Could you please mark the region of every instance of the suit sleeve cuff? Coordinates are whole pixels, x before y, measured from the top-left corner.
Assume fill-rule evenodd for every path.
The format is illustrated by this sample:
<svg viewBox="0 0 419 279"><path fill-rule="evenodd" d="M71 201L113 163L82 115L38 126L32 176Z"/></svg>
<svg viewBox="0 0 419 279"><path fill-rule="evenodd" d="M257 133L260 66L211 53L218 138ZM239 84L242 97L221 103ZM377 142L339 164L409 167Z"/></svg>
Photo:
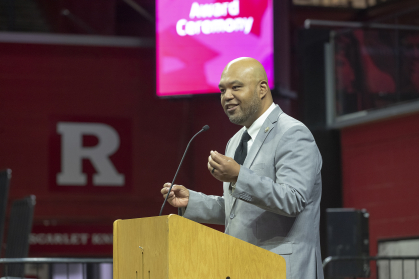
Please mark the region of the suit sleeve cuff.
<svg viewBox="0 0 419 279"><path fill-rule="evenodd" d="M249 184L246 182L250 181L251 172L253 172L251 170L241 165L237 181L235 184L234 190L231 191L231 195L236 198L249 202L250 202L254 199L248 194L248 190Z"/></svg>
<svg viewBox="0 0 419 279"><path fill-rule="evenodd" d="M200 197L198 193L192 190L189 190L189 196L188 205L185 207L181 208L182 213L181 217L182 216L186 218L191 219L195 218L194 213L187 209L189 208L194 208L194 206L198 206L197 201L198 201Z"/></svg>

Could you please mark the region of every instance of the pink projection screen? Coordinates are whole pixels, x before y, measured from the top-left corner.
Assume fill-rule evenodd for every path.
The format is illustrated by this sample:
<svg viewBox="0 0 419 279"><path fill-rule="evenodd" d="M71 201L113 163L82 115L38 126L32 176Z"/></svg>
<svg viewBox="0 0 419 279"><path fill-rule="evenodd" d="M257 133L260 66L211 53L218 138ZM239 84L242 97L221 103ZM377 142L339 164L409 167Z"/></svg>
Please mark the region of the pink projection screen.
<svg viewBox="0 0 419 279"><path fill-rule="evenodd" d="M270 87L272 88L274 83L273 42L273 5L272 0L235 0L231 1L201 0L156 0L156 18L157 96L167 96L212 93L219 92L218 85L222 70L229 61L239 57L252 57L260 61L264 66L267 72Z"/></svg>

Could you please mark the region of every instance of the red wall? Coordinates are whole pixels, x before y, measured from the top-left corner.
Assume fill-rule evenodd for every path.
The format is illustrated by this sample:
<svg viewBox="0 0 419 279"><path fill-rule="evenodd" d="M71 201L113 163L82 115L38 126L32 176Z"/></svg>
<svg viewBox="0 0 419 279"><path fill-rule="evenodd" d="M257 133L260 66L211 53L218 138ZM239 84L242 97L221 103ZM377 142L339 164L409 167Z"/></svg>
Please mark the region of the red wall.
<svg viewBox="0 0 419 279"><path fill-rule="evenodd" d="M158 215L162 201L160 190L164 182L171 181L184 150L191 136L207 124L212 128L195 139L176 182L191 188L211 194L222 194L222 184L208 173L206 165L210 150L223 151L228 140L240 127L230 123L221 108L218 94L177 99L157 99L154 89L154 49L49 45L38 45L1 43L0 48L0 127L0 169L11 168L13 172L10 193L10 201L32 194L36 195L37 201L35 212L34 229L43 232L47 230L61 232L70 226L69 232L79 232L75 227L85 226L87 231L94 231L95 226L101 234L105 225L109 228L108 233L112 233L112 222L116 219L134 218ZM55 125L50 121L61 118L80 118L94 121L98 119L122 119L130 122L131 134L132 156L125 159L132 162L132 186L125 192L107 190L92 192L86 188L80 187L68 192L53 191L49 185L49 178L53 169L48 162L52 152L60 152L49 146L50 138L56 136ZM32 255L111 255L112 248L109 244L107 249L88 250L63 248L62 252L31 247ZM163 214L177 212L168 205Z"/></svg>
<svg viewBox="0 0 419 279"><path fill-rule="evenodd" d="M419 113L402 117L350 128L343 129L341 133L343 186L343 195L344 207L355 208L368 210L370 214L370 255L377 255L377 240L400 237L419 237L419 204L418 200L419 190L419 174L418 170L419 160Z"/></svg>

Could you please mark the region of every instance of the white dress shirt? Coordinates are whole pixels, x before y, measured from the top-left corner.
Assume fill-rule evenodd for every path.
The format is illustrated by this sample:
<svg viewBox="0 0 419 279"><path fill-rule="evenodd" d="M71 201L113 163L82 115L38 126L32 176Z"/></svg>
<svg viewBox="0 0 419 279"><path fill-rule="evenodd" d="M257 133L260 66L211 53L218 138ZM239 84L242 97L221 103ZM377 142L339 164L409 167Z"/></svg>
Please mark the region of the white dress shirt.
<svg viewBox="0 0 419 279"><path fill-rule="evenodd" d="M256 120L253 123L247 130L246 127L242 127L247 131L251 138L248 142L247 145L247 152L249 153L251 147L258 133L266 119L273 110L275 109L276 105L275 103L272 103L270 107Z"/></svg>

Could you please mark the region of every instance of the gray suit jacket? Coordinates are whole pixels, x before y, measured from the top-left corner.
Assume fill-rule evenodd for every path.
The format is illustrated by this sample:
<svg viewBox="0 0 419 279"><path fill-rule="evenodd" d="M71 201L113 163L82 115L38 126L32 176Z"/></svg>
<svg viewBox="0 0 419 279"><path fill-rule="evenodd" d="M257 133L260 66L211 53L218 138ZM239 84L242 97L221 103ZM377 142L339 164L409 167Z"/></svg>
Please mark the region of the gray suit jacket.
<svg viewBox="0 0 419 279"><path fill-rule="evenodd" d="M320 205L322 187L320 174L322 163L321 157L314 139L307 127L300 122L287 115L277 106L265 121L248 153L246 160L240 170L235 190L229 190L229 183L223 183L224 197L206 195L191 190L188 206L183 213L184 217L201 223L218 224L225 224L225 233L283 256L287 263L287 279L323 279L323 272L321 260L319 233ZM227 144L226 156L234 158L234 154L243 133L244 128L236 133Z"/></svg>

